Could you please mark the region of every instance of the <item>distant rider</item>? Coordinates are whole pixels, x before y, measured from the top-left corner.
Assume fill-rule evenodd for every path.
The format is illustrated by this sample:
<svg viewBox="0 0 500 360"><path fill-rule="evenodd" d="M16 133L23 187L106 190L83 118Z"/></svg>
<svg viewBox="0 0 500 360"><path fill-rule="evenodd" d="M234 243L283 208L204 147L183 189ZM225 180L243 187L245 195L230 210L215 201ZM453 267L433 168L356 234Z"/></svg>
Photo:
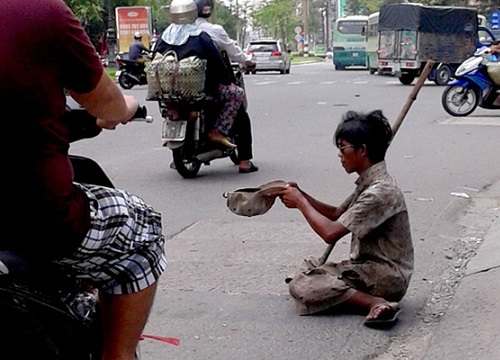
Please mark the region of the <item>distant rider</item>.
<svg viewBox="0 0 500 360"><path fill-rule="evenodd" d="M137 63L144 63L143 51L144 52L150 54L152 51L145 46L142 41L142 35L140 32L136 32L135 34L134 32L134 42L131 43L129 47L129 51L128 56L129 60L135 61Z"/></svg>

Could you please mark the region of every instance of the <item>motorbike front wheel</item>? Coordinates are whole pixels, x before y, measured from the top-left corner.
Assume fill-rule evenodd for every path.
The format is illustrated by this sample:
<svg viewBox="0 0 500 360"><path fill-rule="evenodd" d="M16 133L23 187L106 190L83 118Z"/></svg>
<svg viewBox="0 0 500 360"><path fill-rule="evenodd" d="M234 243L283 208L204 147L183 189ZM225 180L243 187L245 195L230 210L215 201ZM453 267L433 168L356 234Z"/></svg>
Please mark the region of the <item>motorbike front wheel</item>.
<svg viewBox="0 0 500 360"><path fill-rule="evenodd" d="M187 178L192 178L196 177L200 169L202 164L197 160L193 158L188 158L185 153L183 145L180 147L172 150L173 160L177 171L182 177Z"/></svg>
<svg viewBox="0 0 500 360"><path fill-rule="evenodd" d="M122 88L127 90L132 88L134 85L134 83L132 79L128 76L126 72L122 72L119 77L118 80L119 83Z"/></svg>
<svg viewBox="0 0 500 360"><path fill-rule="evenodd" d="M457 85L452 85L447 87L443 93L442 98L442 105L446 112L453 116L460 117L464 117L469 115L475 110L479 103L480 98L478 89L474 87L464 87Z"/></svg>

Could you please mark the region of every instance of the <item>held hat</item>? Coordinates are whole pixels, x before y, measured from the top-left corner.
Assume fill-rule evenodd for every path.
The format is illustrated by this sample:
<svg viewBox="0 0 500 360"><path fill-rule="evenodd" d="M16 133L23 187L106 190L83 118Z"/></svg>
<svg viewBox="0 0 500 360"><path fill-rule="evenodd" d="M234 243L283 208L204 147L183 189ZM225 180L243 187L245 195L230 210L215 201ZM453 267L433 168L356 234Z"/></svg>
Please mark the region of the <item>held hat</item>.
<svg viewBox="0 0 500 360"><path fill-rule="evenodd" d="M269 195L277 191L284 190L288 186L287 182L280 180L275 180L254 188L243 188L224 193L223 197L227 199L226 204L230 211L237 215L249 217L265 214L273 205L275 201L275 197Z"/></svg>

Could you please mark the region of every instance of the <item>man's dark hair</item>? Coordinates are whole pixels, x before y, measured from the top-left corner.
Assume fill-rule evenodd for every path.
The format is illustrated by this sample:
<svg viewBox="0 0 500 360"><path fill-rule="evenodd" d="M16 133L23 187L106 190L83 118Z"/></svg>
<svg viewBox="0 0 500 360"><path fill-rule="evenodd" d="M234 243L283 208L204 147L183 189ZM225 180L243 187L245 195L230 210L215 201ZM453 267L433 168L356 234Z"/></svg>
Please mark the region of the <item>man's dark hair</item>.
<svg viewBox="0 0 500 360"><path fill-rule="evenodd" d="M368 158L374 163L384 160L387 149L392 139L393 133L387 118L383 115L381 110L375 110L368 113L362 113L353 111L349 111L343 115L343 117L334 134L334 143L338 148L340 139L344 140L358 148L364 144L367 150Z"/></svg>

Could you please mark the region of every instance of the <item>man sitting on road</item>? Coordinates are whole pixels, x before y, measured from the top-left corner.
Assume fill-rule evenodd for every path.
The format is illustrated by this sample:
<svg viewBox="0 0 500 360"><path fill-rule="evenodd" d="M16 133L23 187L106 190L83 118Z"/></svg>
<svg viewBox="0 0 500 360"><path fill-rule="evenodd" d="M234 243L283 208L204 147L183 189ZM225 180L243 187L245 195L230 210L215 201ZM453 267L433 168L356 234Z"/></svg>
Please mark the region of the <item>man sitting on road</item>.
<svg viewBox="0 0 500 360"><path fill-rule="evenodd" d="M347 173L355 172L359 175L354 192L339 206L328 205L315 199L299 188L296 182L290 182L287 188L271 195L279 196L286 207L298 209L315 232L327 243L333 246L348 233L352 233L350 259L338 263L321 261L311 257L306 259L298 272L287 280L290 292L301 315L313 314L341 304L357 307L365 310L367 314L364 324L368 326L385 326L394 323L400 310L399 302L406 293L413 271L413 248L407 209L403 193L386 170L385 155L393 134L387 120L379 110L364 114L351 111L345 114L334 135L334 142L339 150L338 156Z"/></svg>

